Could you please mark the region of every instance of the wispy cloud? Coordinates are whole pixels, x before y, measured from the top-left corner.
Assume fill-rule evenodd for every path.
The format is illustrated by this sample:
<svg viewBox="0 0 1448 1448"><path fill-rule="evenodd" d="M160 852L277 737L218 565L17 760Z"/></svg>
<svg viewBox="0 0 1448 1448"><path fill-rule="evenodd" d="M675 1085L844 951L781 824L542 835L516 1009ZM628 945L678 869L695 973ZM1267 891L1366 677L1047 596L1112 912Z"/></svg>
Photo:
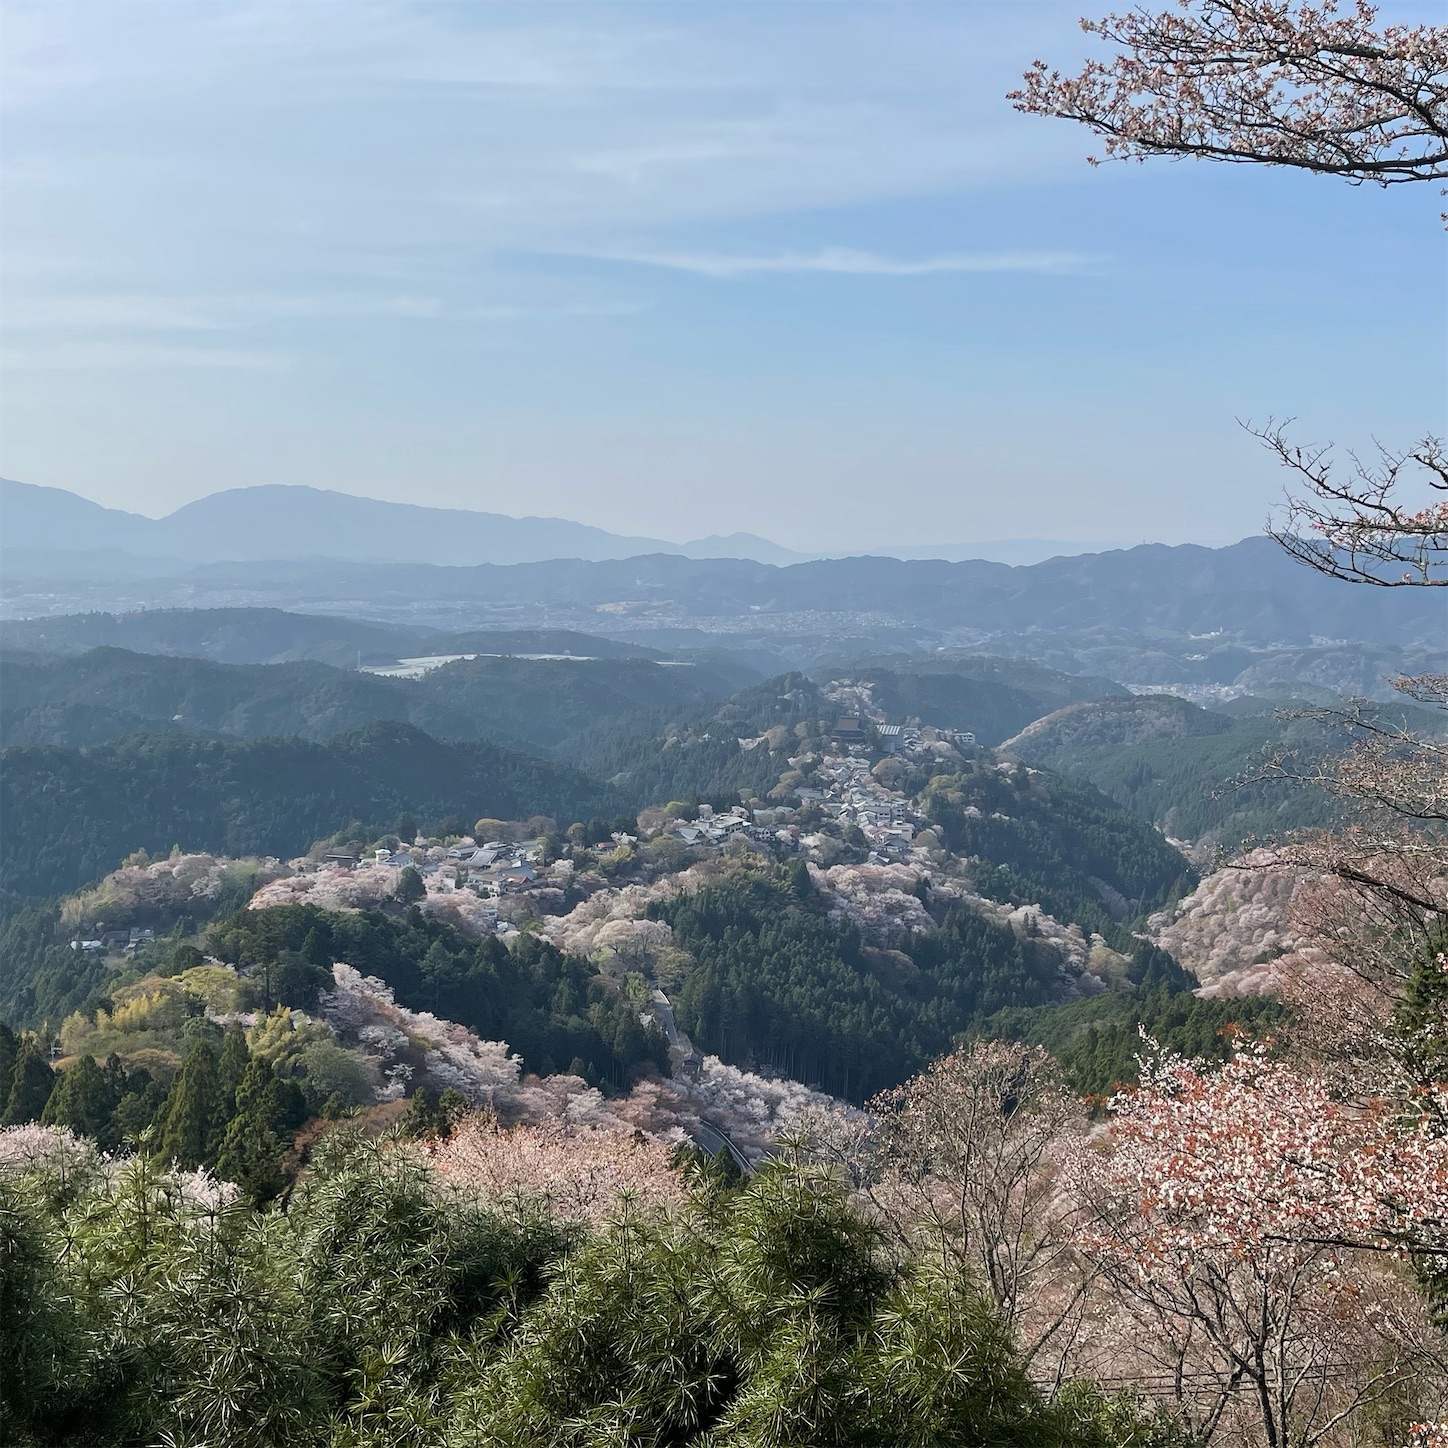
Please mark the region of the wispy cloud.
<svg viewBox="0 0 1448 1448"><path fill-rule="evenodd" d="M34 372L226 369L248 371L284 370L289 364L285 358L264 352L225 348L100 341L89 341L66 344L0 349L0 370Z"/></svg>
<svg viewBox="0 0 1448 1448"><path fill-rule="evenodd" d="M916 259L900 259L848 248L825 248L817 251L746 255L705 252L616 251L587 253L588 258L682 271L713 278L728 279L765 274L816 273L859 276L912 277L951 273L994 273L1023 272L1056 274L1080 271L1097 259L1076 253L1019 251L946 254Z"/></svg>
<svg viewBox="0 0 1448 1448"><path fill-rule="evenodd" d="M462 304L424 295L376 295L289 296L263 295L185 297L164 295L36 294L7 302L0 323L9 333L186 333L237 330L278 322L394 318L404 321L501 323L534 319L628 316L644 309L644 303L605 300L547 304Z"/></svg>
<svg viewBox="0 0 1448 1448"><path fill-rule="evenodd" d="M139 293L117 295L90 293L47 294L38 292L7 301L3 315L3 326L12 331L72 331L185 332L236 329L276 320L370 317L429 319L443 315L445 305L434 297L405 295L271 295L185 296Z"/></svg>

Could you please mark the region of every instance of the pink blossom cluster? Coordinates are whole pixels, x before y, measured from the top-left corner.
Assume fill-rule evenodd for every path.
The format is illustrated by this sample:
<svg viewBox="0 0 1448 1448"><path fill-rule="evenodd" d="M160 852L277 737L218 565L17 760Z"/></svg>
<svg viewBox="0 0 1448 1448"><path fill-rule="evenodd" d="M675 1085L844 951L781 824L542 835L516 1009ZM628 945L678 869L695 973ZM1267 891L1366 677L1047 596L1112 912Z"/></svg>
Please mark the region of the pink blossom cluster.
<svg viewBox="0 0 1448 1448"><path fill-rule="evenodd" d="M1302 939L1291 918L1294 902L1309 877L1301 868L1280 861L1275 851L1255 850L1205 878L1197 888L1172 909L1153 916L1149 924L1155 944L1168 951L1202 983L1204 995L1246 995L1278 992L1285 973L1304 963L1300 958Z"/></svg>
<svg viewBox="0 0 1448 1448"><path fill-rule="evenodd" d="M334 988L322 994L320 1004L323 1018L340 1038L360 1048L373 1060L386 1082L381 1099L395 1099L403 1095L416 1076L436 1090L454 1087L474 1105L491 1105L499 1094L510 1095L516 1088L522 1064L503 1042L484 1041L462 1026L429 1013L412 1011L398 1005L390 987L342 962L333 966Z"/></svg>
<svg viewBox="0 0 1448 1448"><path fill-rule="evenodd" d="M925 872L902 864L864 865L835 865L825 869L810 864L811 881L829 903L830 918L855 925L869 942L884 945L896 943L907 934L933 932L936 923L914 891L918 888Z"/></svg>
<svg viewBox="0 0 1448 1448"><path fill-rule="evenodd" d="M50 1173L68 1172L97 1162L99 1158L95 1144L88 1139L79 1137L68 1128L28 1123L0 1129L0 1174L39 1171Z"/></svg>
<svg viewBox="0 0 1448 1448"><path fill-rule="evenodd" d="M229 874L238 871L254 872L264 883L285 876L290 869L272 856L251 860L235 860L206 853L179 854L144 865L126 865L104 877L99 883L65 900L61 920L67 928L86 927L101 919L111 923L134 918L157 920L171 917L217 898Z"/></svg>
<svg viewBox="0 0 1448 1448"><path fill-rule="evenodd" d="M1364 0L1291 5L1280 0L1181 0L1162 11L1140 8L1082 24L1117 48L1109 62L1091 61L1077 76L1063 76L1037 61L1011 99L1024 111L1078 119L1105 139L1107 156L1137 159L1150 155L1187 155L1292 166L1386 185L1448 176L1442 77L1448 69L1448 26L1377 25L1377 7Z"/></svg>
<svg viewBox="0 0 1448 1448"><path fill-rule="evenodd" d="M766 1078L706 1056L694 1078L647 1078L638 1082L627 1095L609 1098L576 1076L524 1077L515 1089L498 1089L493 1098L493 1110L503 1124L585 1127L645 1134L651 1139L674 1144L693 1137L703 1123L723 1133L749 1162L763 1160L780 1138L800 1132L821 1114L843 1110L840 1102L791 1080Z"/></svg>
<svg viewBox="0 0 1448 1448"><path fill-rule="evenodd" d="M419 904L424 915L442 920L475 937L485 937L496 932L497 907L468 889L440 889L429 878L426 882L428 892Z"/></svg>
<svg viewBox="0 0 1448 1448"><path fill-rule="evenodd" d="M671 1165L671 1146L666 1142L610 1124L581 1126L557 1119L546 1124L503 1127L489 1114L468 1117L446 1140L429 1145L429 1158L444 1182L490 1201L536 1205L562 1220L599 1225L616 1216L625 1205L657 1210L681 1207L688 1197L682 1179Z"/></svg>
<svg viewBox="0 0 1448 1448"><path fill-rule="evenodd" d="M373 908L394 894L399 876L398 870L386 866L371 864L349 868L325 868L315 872L293 875L273 881L257 890L247 908L255 910L306 903L330 911Z"/></svg>
<svg viewBox="0 0 1448 1448"><path fill-rule="evenodd" d="M643 1133L656 1141L680 1142L705 1122L724 1132L748 1160L762 1159L777 1138L798 1128L812 1112L837 1108L837 1101L791 1080L761 1077L708 1056L693 1079L644 1079L625 1097L607 1098L576 1075L523 1076L520 1059L502 1042L483 1041L459 1024L399 1006L390 987L341 962L333 967L335 987L321 996L322 1017L341 1040L367 1054L385 1081L379 1099L396 1099L423 1083L438 1091L452 1085L475 1105L488 1107L502 1123Z"/></svg>
<svg viewBox="0 0 1448 1448"><path fill-rule="evenodd" d="M113 1187L138 1161L131 1154L102 1154L92 1140L78 1136L68 1128L30 1123L0 1129L0 1177L38 1176L50 1180L74 1180L77 1176ZM215 1211L235 1201L239 1190L231 1183L219 1180L205 1169L167 1174L162 1188L184 1204L201 1212Z"/></svg>
<svg viewBox="0 0 1448 1448"><path fill-rule="evenodd" d="M932 896L957 901L1022 936L1027 933L1056 950L1062 961L1062 994L1066 996L1101 988L1101 982L1092 976L1094 954L1106 949L1101 936L1087 937L1076 924L1064 924L1034 905L1011 906L980 895L964 880L904 864L809 866L812 882L830 904L831 918L855 925L869 942L882 945L897 944L905 934L934 932L937 923L914 891L928 874Z"/></svg>
<svg viewBox="0 0 1448 1448"><path fill-rule="evenodd" d="M1412 1249L1448 1252L1448 1139L1438 1127L1448 1112L1448 1086L1440 1085L1408 1104L1383 1099L1360 1106L1338 1100L1319 1077L1269 1059L1262 1047L1243 1047L1234 1060L1215 1070L1169 1055L1145 1068L1142 1085L1113 1100L1109 1150L1082 1158L1091 1180L1123 1205L1132 1221L1129 1233L1096 1239L1097 1247L1128 1251L1145 1272L1174 1271L1195 1258L1266 1261L1340 1250L1396 1251Z"/></svg>
<svg viewBox="0 0 1448 1448"><path fill-rule="evenodd" d="M646 885L631 885L621 888L604 888L596 891L566 914L547 918L541 926L543 936L567 953L590 958L598 949L607 947L607 940L600 942L600 936L612 924L641 921L653 903L698 890L714 873L708 865L698 865Z"/></svg>
<svg viewBox="0 0 1448 1448"><path fill-rule="evenodd" d="M694 1081L674 1080L664 1084L680 1124L699 1119L720 1128L748 1160L756 1161L765 1157L779 1138L801 1129L814 1113L839 1109L840 1102L788 1078L764 1077L727 1064L712 1056L705 1058Z"/></svg>
<svg viewBox="0 0 1448 1448"><path fill-rule="evenodd" d="M395 895L401 871L388 865L366 864L350 868L331 868L296 874L270 882L257 891L247 906L253 910L306 903L330 911L376 909ZM443 918L471 935L480 937L494 933L495 909L471 891L447 888L438 875L424 876L425 896L418 904L424 914Z"/></svg>

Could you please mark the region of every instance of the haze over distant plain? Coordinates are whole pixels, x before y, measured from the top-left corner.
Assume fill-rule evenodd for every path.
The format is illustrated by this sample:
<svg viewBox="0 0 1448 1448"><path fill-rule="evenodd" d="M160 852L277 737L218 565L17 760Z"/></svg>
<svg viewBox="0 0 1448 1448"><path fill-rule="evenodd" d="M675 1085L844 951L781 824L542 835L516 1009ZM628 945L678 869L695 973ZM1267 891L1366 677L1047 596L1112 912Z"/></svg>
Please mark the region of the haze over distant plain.
<svg viewBox="0 0 1448 1448"><path fill-rule="evenodd" d="M1435 188L1353 189L1306 176L1196 165L1088 168L1089 137L1072 126L1014 115L1003 94L1037 54L1067 65L1083 52L1075 4L487 5L77 4L6 4L0 473L154 516L224 487L295 482L399 501L574 519L620 533L679 539L749 530L803 551L1023 537L1217 542L1257 530L1282 481L1236 420L1293 415L1302 438L1402 442L1444 425L1447 287ZM1387 20L1429 15L1427 5L1384 5Z"/></svg>

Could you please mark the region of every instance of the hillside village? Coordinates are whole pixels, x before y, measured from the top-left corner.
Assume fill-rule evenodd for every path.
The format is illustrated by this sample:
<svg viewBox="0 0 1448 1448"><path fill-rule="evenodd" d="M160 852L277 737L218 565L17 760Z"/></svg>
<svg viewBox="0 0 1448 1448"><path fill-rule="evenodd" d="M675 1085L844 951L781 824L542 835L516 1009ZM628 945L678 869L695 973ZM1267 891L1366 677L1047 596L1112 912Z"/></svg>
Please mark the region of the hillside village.
<svg viewBox="0 0 1448 1448"><path fill-rule="evenodd" d="M640 812L630 828L572 827L563 838L553 836L551 820L531 835L517 828L493 838L477 832L454 838L425 837L371 845L359 840L335 843L291 863L297 875L312 877L321 895L346 887L349 879L365 893L386 893L390 872L416 870L426 894L461 904L460 896L475 897L462 910L471 925L508 937L531 915L552 913L561 891L576 893L586 879L651 879L663 865L677 869L733 848L825 867L842 862L878 866L909 863L926 870L942 860L943 844L899 783L912 764L948 765L978 754L972 732L927 727L914 720L890 724L871 701L869 688L848 681L832 684L826 696L855 706L860 712L841 715L826 734L824 750L788 756L780 782L763 801L755 796L741 803L681 802ZM779 742L764 735L737 740L745 753ZM1007 761L999 767L1008 772L1024 767Z"/></svg>

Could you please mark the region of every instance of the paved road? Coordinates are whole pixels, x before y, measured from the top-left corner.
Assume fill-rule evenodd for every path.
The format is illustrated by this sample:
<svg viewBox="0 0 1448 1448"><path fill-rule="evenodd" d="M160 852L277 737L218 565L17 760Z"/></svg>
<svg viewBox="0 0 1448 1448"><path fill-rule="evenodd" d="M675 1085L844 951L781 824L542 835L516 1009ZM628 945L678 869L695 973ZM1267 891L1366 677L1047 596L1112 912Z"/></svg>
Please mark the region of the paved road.
<svg viewBox="0 0 1448 1448"><path fill-rule="evenodd" d="M725 1133L709 1123L701 1121L693 1133L694 1138L698 1145L710 1155L716 1157L726 1152L745 1175L751 1174L753 1169L750 1163L739 1149Z"/></svg>
<svg viewBox="0 0 1448 1448"><path fill-rule="evenodd" d="M686 1057L692 1053L692 1043L678 1031L672 1005L663 991L655 985L652 994L652 1002L671 1046L678 1048Z"/></svg>
<svg viewBox="0 0 1448 1448"><path fill-rule="evenodd" d="M707 1122L701 1122L693 1134L695 1142L712 1157L726 1151L742 1172L749 1174L752 1170L751 1164L732 1140L719 1128ZM673 1008L663 990L655 986L652 993L652 1004L672 1048L678 1050L685 1061L694 1055L693 1043L677 1029Z"/></svg>

